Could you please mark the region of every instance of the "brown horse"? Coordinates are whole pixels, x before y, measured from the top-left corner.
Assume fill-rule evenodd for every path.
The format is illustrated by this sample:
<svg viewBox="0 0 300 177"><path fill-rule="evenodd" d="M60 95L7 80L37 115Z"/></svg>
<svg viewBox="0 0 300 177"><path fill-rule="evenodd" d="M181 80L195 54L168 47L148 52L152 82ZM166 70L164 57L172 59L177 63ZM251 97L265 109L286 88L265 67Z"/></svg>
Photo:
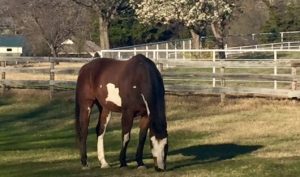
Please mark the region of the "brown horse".
<svg viewBox="0 0 300 177"><path fill-rule="evenodd" d="M121 120L122 128L122 145L120 155L120 167L127 166L126 157L126 151L130 138L130 132L132 128L134 118L140 116L140 126L139 141L136 154L136 159L138 167L144 167L143 159L143 151L148 129L150 129L150 144L152 149L152 153L156 170L166 170L166 158L168 149L167 132L167 125L165 111L164 86L162 78L154 63L149 59L142 55L137 55L128 60L124 61L106 58L98 58L83 66L79 73L76 90L76 127L80 148L81 158L81 162L84 168L88 167L87 159L86 144L90 113L94 103L98 108L100 113L96 130L98 139L97 147L98 157L101 164L101 168L105 168L109 167L104 155L104 144L103 140L106 128L112 112L122 112Z"/></svg>

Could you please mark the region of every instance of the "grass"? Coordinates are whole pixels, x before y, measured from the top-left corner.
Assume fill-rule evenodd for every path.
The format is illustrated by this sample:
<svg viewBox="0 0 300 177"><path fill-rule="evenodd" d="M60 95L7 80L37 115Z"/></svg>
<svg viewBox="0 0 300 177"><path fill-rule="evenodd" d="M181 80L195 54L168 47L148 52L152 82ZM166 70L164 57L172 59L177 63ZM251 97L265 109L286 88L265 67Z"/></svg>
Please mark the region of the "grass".
<svg viewBox="0 0 300 177"><path fill-rule="evenodd" d="M0 99L0 176L11 177L27 176L34 177L70 176L75 177L83 176L87 177L98 176L224 176L232 177L237 176L276 176L300 176L300 116L299 102L294 104L288 100L271 100L254 98L228 99L225 106L221 106L217 97L185 96L186 97L167 96L167 111L170 149L168 159L168 171L163 173L154 172L148 140L145 146L145 163L149 168L145 170L137 170L134 159L138 133L136 120L132 134L132 139L129 145L128 153L129 165L128 169L119 169L118 156L121 144L121 138L119 114L113 114L112 120L109 124L105 138L106 157L112 168L108 169L100 169L96 152L96 139L94 128L96 124L97 111L93 110L89 133L88 146L88 153L91 169L86 171L81 170L78 152L75 143L73 125L73 116L74 101L72 92L57 93L56 98L52 102L48 101L47 92L25 91L11 91Z"/></svg>

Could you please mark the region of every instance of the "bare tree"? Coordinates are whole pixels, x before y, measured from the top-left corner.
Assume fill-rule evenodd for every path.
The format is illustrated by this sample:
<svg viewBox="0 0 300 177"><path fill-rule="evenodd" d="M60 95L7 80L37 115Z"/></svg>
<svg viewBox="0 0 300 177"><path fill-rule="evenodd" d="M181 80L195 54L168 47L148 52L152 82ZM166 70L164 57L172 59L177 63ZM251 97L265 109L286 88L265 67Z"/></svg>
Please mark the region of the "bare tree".
<svg viewBox="0 0 300 177"><path fill-rule="evenodd" d="M14 18L16 18L21 27L20 31L28 37L32 37L35 38L39 35L47 45L51 51L52 54L55 58L62 46L62 42L71 37L78 31L84 28L84 21L82 18L82 8L74 5L70 5L69 0L54 0L50 1L40 0L33 0L29 1L25 0L8 0L10 10L13 14Z"/></svg>
<svg viewBox="0 0 300 177"><path fill-rule="evenodd" d="M125 5L127 1L125 0L100 0L102 1L94 0L71 0L77 4L87 8L90 9L96 13L97 13L99 20L100 48L103 49L108 49L110 48L109 39L109 34L108 30L112 19L114 18L117 13L117 10Z"/></svg>

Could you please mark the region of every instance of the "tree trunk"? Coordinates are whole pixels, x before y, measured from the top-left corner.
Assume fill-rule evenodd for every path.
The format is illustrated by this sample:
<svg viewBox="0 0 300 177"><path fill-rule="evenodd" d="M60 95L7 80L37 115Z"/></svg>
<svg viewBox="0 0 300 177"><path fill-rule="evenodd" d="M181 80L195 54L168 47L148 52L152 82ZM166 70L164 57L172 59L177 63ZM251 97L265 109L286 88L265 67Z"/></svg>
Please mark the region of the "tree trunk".
<svg viewBox="0 0 300 177"><path fill-rule="evenodd" d="M200 49L201 47L200 39L200 35L195 32L195 30L191 29L190 31L192 38L192 49Z"/></svg>
<svg viewBox="0 0 300 177"><path fill-rule="evenodd" d="M101 50L109 49L110 48L109 39L108 30L109 24L108 20L104 18L100 15L99 16L99 30L100 42L100 46Z"/></svg>
<svg viewBox="0 0 300 177"><path fill-rule="evenodd" d="M224 49L224 34L223 29L221 29L220 25L217 24L217 22L213 22L212 24L211 22L211 28L217 43L216 46L219 49ZM219 52L219 57L220 59L224 59L226 58L225 53L226 52Z"/></svg>
<svg viewBox="0 0 300 177"><path fill-rule="evenodd" d="M57 48L50 44L49 46L51 51L52 56L55 58L59 57L58 56L58 52ZM59 65L59 62L57 61L54 63L57 65Z"/></svg>
<svg viewBox="0 0 300 177"><path fill-rule="evenodd" d="M49 44L49 45L51 52L52 56L56 58L58 55L58 53L54 46L51 44Z"/></svg>

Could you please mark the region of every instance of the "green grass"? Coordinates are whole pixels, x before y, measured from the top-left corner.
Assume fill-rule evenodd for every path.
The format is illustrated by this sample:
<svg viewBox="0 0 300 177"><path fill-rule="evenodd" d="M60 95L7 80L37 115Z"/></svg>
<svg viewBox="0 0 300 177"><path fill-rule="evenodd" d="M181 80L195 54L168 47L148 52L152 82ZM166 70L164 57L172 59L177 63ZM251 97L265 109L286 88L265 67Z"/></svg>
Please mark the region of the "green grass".
<svg viewBox="0 0 300 177"><path fill-rule="evenodd" d="M121 146L120 115L115 113L109 124L105 138L106 159L112 167L108 169L101 169L97 160L95 127L97 116L97 111L93 110L89 133L88 146L90 170L81 170L78 152L75 143L73 121L74 100L71 92L57 93L55 101L48 101L47 92L37 91L12 91L0 98L0 176L11 177L25 176L30 177L43 177L72 176L76 177L103 176L224 176L232 177L237 176L255 176L262 177L300 176L300 123L299 119L300 114L299 103L294 104L288 100L271 100L252 98L228 99L224 107L219 104L219 98L215 97L187 96L183 97L167 96L167 110L169 138L168 172L158 173L154 171L148 140L145 146L145 163L149 168L145 170L137 170L134 160L138 129L136 120L132 134L132 139L129 145L128 153L129 165L128 169L119 169L118 155Z"/></svg>

